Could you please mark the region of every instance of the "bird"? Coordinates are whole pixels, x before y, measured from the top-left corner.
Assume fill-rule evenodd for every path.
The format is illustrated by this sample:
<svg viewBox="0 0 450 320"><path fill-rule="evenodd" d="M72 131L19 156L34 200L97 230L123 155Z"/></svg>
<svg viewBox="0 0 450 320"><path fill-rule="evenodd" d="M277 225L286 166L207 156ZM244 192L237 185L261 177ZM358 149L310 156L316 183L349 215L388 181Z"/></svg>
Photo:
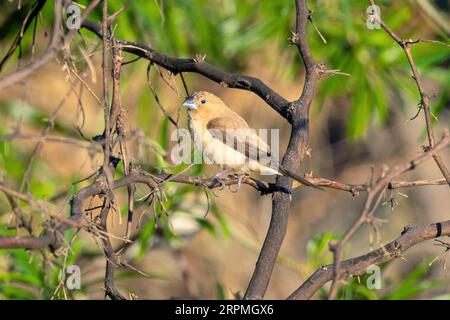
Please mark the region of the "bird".
<svg viewBox="0 0 450 320"><path fill-rule="evenodd" d="M196 149L202 152L206 163L219 165L223 170L213 177L224 186L224 182L220 179L220 175L226 172L232 173L238 176L238 190L239 190L242 178L251 174L264 175L281 175L290 177L302 185L322 189L300 176L286 169L274 158L268 145L248 124L243 118L231 109L218 97L210 92L202 91L197 91L185 99L182 105L187 108L188 120L188 128Z"/></svg>

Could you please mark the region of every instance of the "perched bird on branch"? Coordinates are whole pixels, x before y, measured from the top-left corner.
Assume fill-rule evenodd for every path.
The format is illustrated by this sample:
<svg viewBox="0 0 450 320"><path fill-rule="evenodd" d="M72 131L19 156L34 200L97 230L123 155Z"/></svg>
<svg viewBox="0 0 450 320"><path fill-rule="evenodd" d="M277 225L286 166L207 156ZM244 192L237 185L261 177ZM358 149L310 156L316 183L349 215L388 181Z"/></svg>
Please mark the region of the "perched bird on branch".
<svg viewBox="0 0 450 320"><path fill-rule="evenodd" d="M190 132L197 150L202 152L206 162L217 164L224 170L214 176L223 186L224 182L219 179L220 175L226 172L239 175L238 185L239 189L242 178L253 173L261 175L285 175L304 185L321 189L305 179L283 167L279 162L264 139L254 130L250 128L245 120L224 104L223 100L211 93L202 91L195 93L184 101L183 105L188 111L188 124ZM273 145L279 141L272 141Z"/></svg>

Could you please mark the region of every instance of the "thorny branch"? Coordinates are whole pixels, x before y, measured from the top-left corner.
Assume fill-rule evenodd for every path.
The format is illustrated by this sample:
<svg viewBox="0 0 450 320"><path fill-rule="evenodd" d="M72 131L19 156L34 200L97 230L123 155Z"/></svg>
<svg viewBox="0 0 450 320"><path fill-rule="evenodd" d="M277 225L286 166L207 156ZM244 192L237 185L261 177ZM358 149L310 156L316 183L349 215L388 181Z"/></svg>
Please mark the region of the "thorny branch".
<svg viewBox="0 0 450 320"><path fill-rule="evenodd" d="M41 237L27 237L23 238L9 237L0 237L0 248L15 248L22 247L32 249L43 248L50 246L53 250L57 250L62 244L61 237L56 237L57 234L61 236L70 228L82 228L88 226L87 218L84 214L83 203L87 200L95 196L104 196L107 187L103 179L96 179L95 182L81 189L71 201L71 214L69 219L62 219L62 221L57 221L59 225L55 228L46 232ZM209 188L220 188L221 184L215 178L207 179L200 177L187 176L164 173L156 175L154 174L139 173L131 172L130 174L122 178L115 180L110 187L112 191L133 184L143 184L148 186L152 191L162 187L166 181L170 180L172 182L192 185ZM250 186L264 194L268 194L278 189L274 186L269 186L261 182L251 178L245 177L241 182ZM37 207L38 203L31 196L20 193L0 183L0 191L10 195L13 197L32 204ZM238 185L238 179L231 176L223 179L226 186L234 185Z"/></svg>
<svg viewBox="0 0 450 320"><path fill-rule="evenodd" d="M405 165L396 167L388 172L382 172L381 176L375 183L371 182L369 186L365 202L361 213L354 223L349 227L340 240L336 243L330 243L329 245L334 257L333 278L332 284L328 296L329 299L335 299L341 278L341 269L342 249L345 244L359 228L363 223L372 223L374 211L376 210L385 188L392 179L401 174L410 168L414 168L417 164L414 160ZM429 145L423 149L425 152L432 150L435 145L435 139L433 131L430 106L430 98L425 92L411 52L411 48L413 44L418 43L418 41L406 40L402 39L382 21L375 9L371 18L378 22L381 26L396 43L401 46L404 51L407 58L413 74L413 78L417 86L421 99L419 106L424 110L425 121L427 132ZM450 176L448 170L438 152L434 149L432 156L446 181L450 185ZM374 0L369 0L371 5L375 5ZM448 133L441 141L441 142L448 138Z"/></svg>
<svg viewBox="0 0 450 320"><path fill-rule="evenodd" d="M397 44L403 49L409 63L413 75L413 79L415 82L419 92L421 100L420 101L419 106L424 112L425 121L429 145L426 147L429 148L434 147L435 139L433 131L432 116L430 106L430 96L425 92L421 78L411 52L412 45L420 42L420 40L416 41L410 40L404 40L397 35L378 15L375 10L373 17ZM450 187L450 174L438 152L433 157L442 174ZM374 0L369 0L370 4L374 6L375 4Z"/></svg>
<svg viewBox="0 0 450 320"><path fill-rule="evenodd" d="M191 72L200 74L211 80L216 82L225 87L242 89L254 92L275 110L287 119L289 115L288 110L289 102L277 93L258 78L230 73L220 70L201 59L186 59L167 56L144 44L117 39L117 43L121 45L124 52L128 52L151 61L166 69L174 74L186 72ZM82 27L94 32L97 36L102 37L102 32L100 26L96 23L87 20L83 22Z"/></svg>
<svg viewBox="0 0 450 320"><path fill-rule="evenodd" d="M350 276L357 276L366 273L369 266L379 264L401 257L402 253L414 245L423 241L443 236L450 236L450 220L440 222L421 227L405 227L401 236L382 247L376 250L358 257L353 258L340 262L340 268L341 272L346 278ZM318 269L297 289L287 299L310 299L320 288L333 279L335 272L335 264L323 266Z"/></svg>
<svg viewBox="0 0 450 320"><path fill-rule="evenodd" d="M102 8L102 45L103 43L102 52L103 92L103 103L105 127L102 138L104 142L103 147L103 162L101 174L98 178L106 185L105 196L100 214L100 228L105 234L102 240L106 260L105 277L105 296L109 296L112 300L123 300L126 298L121 295L115 285L114 275L116 266L120 265L119 258L116 254L112 246L108 231L107 223L109 214L114 204L115 199L112 190L113 176L118 163L112 161L113 143L112 139L114 134L113 128L116 127L116 122L120 105L120 86L119 88L121 63L120 56L120 49L115 46L115 42L107 30L109 29L108 14L108 1L104 0ZM111 108L109 107L108 78L109 80L109 47L112 51L113 71L113 96Z"/></svg>
<svg viewBox="0 0 450 320"><path fill-rule="evenodd" d="M22 26L16 37L4 57L0 62L0 72L2 71L3 67L13 54L17 48L20 44L27 30L33 21L37 18L43 7L46 1L47 0L40 0L33 4L32 8L23 21Z"/></svg>
<svg viewBox="0 0 450 320"><path fill-rule="evenodd" d="M341 275L341 270L340 270L343 246L364 223L372 223L374 212L377 208L380 199L384 190L392 180L406 172L414 169L430 157L434 156L436 154L450 143L450 134L447 132L439 142L433 147L416 158L401 165L399 165L388 171L384 169L378 180L371 183L369 186L365 201L360 215L348 229L337 243L329 243L330 249L333 253L334 257L334 275L332 285L329 292L329 299L334 299L336 295Z"/></svg>
<svg viewBox="0 0 450 320"><path fill-rule="evenodd" d="M292 126L290 140L285 154L283 158L282 165L292 172L298 172L303 161L308 146L309 132L309 110L313 99L315 86L319 76L306 37L308 19L309 15L309 11L307 7L306 0L296 0L296 23L295 30L290 41L297 46L301 55L305 69L305 82L299 99L289 104L289 119ZM273 194L272 203L272 213L269 228L257 261L255 269L243 299L262 299L267 289L277 257L286 233L291 199L288 194L281 192L277 192ZM292 184L292 180L285 177L279 176L276 181L277 185L288 189Z"/></svg>
<svg viewBox="0 0 450 320"><path fill-rule="evenodd" d="M10 86L28 77L35 71L47 64L56 56L57 52L69 44L73 38L77 33L78 30L74 29L69 31L62 37L62 26L61 24L62 20L61 16L62 10L62 0L55 0L54 11L54 23L52 29L52 35L48 46L44 53L39 57L26 65L0 79L0 90ZM83 12L80 18L83 22L89 13L102 1L100 0L93 0Z"/></svg>

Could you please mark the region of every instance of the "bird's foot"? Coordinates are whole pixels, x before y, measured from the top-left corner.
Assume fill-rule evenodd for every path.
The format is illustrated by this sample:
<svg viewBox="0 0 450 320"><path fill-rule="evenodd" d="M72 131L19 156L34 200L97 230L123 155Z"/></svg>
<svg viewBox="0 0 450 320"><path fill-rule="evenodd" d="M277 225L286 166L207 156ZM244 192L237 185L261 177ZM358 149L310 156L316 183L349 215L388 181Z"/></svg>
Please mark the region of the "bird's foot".
<svg viewBox="0 0 450 320"><path fill-rule="evenodd" d="M228 186L230 191L234 193L238 192L240 189L242 182L242 181L246 175L244 174L240 174L242 175L237 175L238 178L237 187L234 191L231 186L231 185Z"/></svg>
<svg viewBox="0 0 450 320"><path fill-rule="evenodd" d="M220 185L219 191L223 190L225 188L226 184L224 180L219 178L220 177L214 177L214 181L215 180L220 183L221 187Z"/></svg>

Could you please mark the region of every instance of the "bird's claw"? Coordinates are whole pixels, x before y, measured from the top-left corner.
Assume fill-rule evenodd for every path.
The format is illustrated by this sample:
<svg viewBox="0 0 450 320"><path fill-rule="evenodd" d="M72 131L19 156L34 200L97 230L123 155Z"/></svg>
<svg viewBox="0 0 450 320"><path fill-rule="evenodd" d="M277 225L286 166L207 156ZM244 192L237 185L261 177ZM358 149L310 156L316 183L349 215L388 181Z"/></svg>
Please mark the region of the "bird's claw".
<svg viewBox="0 0 450 320"><path fill-rule="evenodd" d="M220 173L215 175L209 178L210 179L212 179L216 181L220 184L219 191L221 191L225 188L226 184L224 180L220 178L220 176L222 173L222 172Z"/></svg>

